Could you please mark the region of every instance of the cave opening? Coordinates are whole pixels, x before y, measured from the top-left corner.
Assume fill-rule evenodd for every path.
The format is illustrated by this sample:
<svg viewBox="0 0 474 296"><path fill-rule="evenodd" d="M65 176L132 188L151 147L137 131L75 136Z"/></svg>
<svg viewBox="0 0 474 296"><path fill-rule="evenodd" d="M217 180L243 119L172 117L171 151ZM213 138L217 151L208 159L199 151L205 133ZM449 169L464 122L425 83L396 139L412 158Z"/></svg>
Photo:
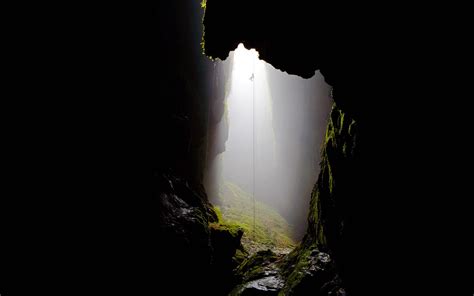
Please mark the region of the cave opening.
<svg viewBox="0 0 474 296"><path fill-rule="evenodd" d="M155 39L155 25L140 26L146 45L151 39L159 50L143 56L142 47L136 47L133 59L142 57L151 94L158 88L158 108L151 108L154 117L149 125L154 148L160 151L153 156L153 199L158 209L159 236L153 235L155 223L147 223L147 236L155 238L159 251L152 248L159 274L150 281L156 289L170 288L174 295L228 295L292 295L367 295L439 292L442 286L450 295L471 284L461 267L469 267L468 245L464 240L469 232L463 219L470 216L459 208L470 209L457 201L466 199L463 184L467 184L458 166L466 167L469 147L465 142L469 108L460 107L456 100L466 97L461 90L466 78L455 68L465 68L456 40L465 40L459 26L447 28L445 5L441 14L426 12L426 5L417 10L413 5L351 9L343 9L334 3L313 1L291 5L280 5L267 1L209 1L166 1L156 11L160 35ZM240 254L241 232L214 224L230 219L219 194L223 185L230 181L229 190L248 198L252 212L246 236L253 231L253 155L245 154L245 142L235 137L238 126L253 127L252 116L234 117L239 103L244 111L253 109L243 103L255 85L258 104L270 103L271 117L263 126L269 131L263 155L258 161L272 166L256 167L255 199L272 207L288 223L295 244L304 236L293 252L281 256L265 251L249 256ZM237 42L259 51L259 58L271 64L264 64L264 76L257 71L243 74L237 99L233 71ZM322 78L335 89L330 93L334 102L329 119L330 91ZM229 169L232 163L252 170L233 171ZM252 144L253 134L251 129L245 132L248 145ZM319 97L323 98L321 106L311 105ZM442 134L456 140L443 141ZM260 100L265 90L268 102ZM454 33L456 38L442 38ZM129 71L135 76L143 71ZM272 178L272 182L263 182L264 178ZM257 120L265 118L257 112ZM256 218L264 215L256 210ZM287 75L279 70L302 77Z"/></svg>
<svg viewBox="0 0 474 296"><path fill-rule="evenodd" d="M244 231L242 242L244 249L251 254L263 250L270 249L276 253L287 254L301 240L306 230L311 191L319 172L320 149L331 104L330 89L318 71L311 79L305 79L279 71L269 64L259 58L259 53L254 49L247 49L241 42L226 60L216 62L213 80L214 88L221 89L223 99L211 105L210 116L210 124L215 126L209 140L207 167L205 171L204 182L209 199L218 214L220 223L240 228Z"/></svg>

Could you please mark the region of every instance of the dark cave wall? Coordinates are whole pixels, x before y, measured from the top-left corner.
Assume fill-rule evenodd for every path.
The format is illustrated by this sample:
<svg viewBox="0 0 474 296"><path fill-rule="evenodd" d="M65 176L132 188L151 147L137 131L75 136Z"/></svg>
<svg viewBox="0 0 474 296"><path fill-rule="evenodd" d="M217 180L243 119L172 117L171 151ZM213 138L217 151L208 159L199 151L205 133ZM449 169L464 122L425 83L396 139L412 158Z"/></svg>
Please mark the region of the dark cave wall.
<svg viewBox="0 0 474 296"><path fill-rule="evenodd" d="M317 245L322 250L328 251L332 249L334 254L338 254L337 248L343 244L341 240L343 233L346 220L346 213L349 209L347 203L343 197L351 194L354 187L353 183L356 179L354 169L354 163L357 158L357 122L343 112L337 105L333 105L322 147L321 154L321 170L311 196L310 210L308 218L308 223L307 236L304 238Z"/></svg>
<svg viewBox="0 0 474 296"><path fill-rule="evenodd" d="M318 68L332 88L335 105L328 128L330 134L322 151L321 173L313 193L307 239L320 241L320 246L332 254L344 284L351 295L412 292L443 291L452 294L473 290L463 262L472 262L472 257L468 251L466 213L461 199L465 177L447 172L460 172L459 164L464 161L472 163L467 151L451 142L451 132L462 138L466 131L461 131L465 116L458 113L455 104L446 103L446 98L453 97L457 76L453 76L456 56L449 46L455 42L441 27L434 14L426 15L421 7L399 5L370 14L371 9L358 4L350 4L343 8L326 2L303 3L281 6L265 1L256 3L249 1L227 2L207 0L204 23L205 29L205 51L208 56L223 58L241 42L248 48L256 48L262 59L281 70L308 78ZM447 251L454 256L440 263L439 254ZM428 9L444 14L443 9L432 5ZM357 123L349 133L349 126L353 119ZM448 241L442 239L448 233Z"/></svg>
<svg viewBox="0 0 474 296"><path fill-rule="evenodd" d="M155 170L162 170L171 169L195 184L201 184L206 160L208 142L208 126L214 123L211 111L211 106L214 99L215 89L214 72L216 67L215 63L202 56L200 45L202 11L199 4L195 1L187 3L184 8L178 4L171 4L163 5L158 11L159 37L161 58L167 60L160 63L161 67L157 70L161 75L157 79L160 102L159 106L164 117L155 123L162 136L152 140L153 148L157 152L154 161ZM163 138L167 140L166 144L162 143Z"/></svg>
<svg viewBox="0 0 474 296"><path fill-rule="evenodd" d="M234 253L240 246L240 234L219 227L217 217L208 199L208 195L203 187L205 171L218 153L223 152L226 127L223 119L224 111L225 78L231 63L220 63L210 60L202 54L200 43L202 29L201 22L203 14L199 1L192 1L183 5L174 2L164 5L158 10L159 36L162 63L157 70L163 74L157 81L160 105L158 122L153 122L154 126L152 140L153 195L154 223L152 245L155 249L153 259L158 271L152 273L156 278L151 285L151 291L181 295L197 294L224 295L230 287L232 280L232 271L236 263L233 258Z"/></svg>
<svg viewBox="0 0 474 296"><path fill-rule="evenodd" d="M219 186L222 176L222 166L218 156L225 151L229 130L229 124L227 117L225 103L226 96L230 92L231 84L230 80L233 62L232 55L224 61L215 61L215 66L213 78L213 94L211 100L208 128L207 152L204 171L204 178L203 182L209 197L211 201L216 202L219 192Z"/></svg>

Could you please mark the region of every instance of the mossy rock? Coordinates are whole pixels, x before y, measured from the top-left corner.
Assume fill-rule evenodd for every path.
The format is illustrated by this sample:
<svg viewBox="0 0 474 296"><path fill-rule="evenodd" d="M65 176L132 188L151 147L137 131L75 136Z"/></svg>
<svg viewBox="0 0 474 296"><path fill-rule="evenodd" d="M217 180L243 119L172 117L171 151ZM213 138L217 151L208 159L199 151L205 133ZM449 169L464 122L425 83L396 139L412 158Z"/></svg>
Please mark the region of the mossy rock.
<svg viewBox="0 0 474 296"><path fill-rule="evenodd" d="M212 224L209 224L211 231L218 232L228 232L232 237L240 240L244 232L244 229L238 225L234 224L233 224L232 224L210 223Z"/></svg>
<svg viewBox="0 0 474 296"><path fill-rule="evenodd" d="M237 249L233 257L234 264L237 266L241 265L249 256L249 254L242 249Z"/></svg>
<svg viewBox="0 0 474 296"><path fill-rule="evenodd" d="M237 250L243 250L241 239L243 234L243 230L237 226L233 225L220 224L216 223L209 224L211 243L213 248L215 260L222 260L230 262L235 255Z"/></svg>
<svg viewBox="0 0 474 296"><path fill-rule="evenodd" d="M236 275L244 281L248 281L259 277L265 274L265 267L276 261L282 257L277 255L270 250L266 250L264 251L260 251L246 259L242 263L236 270Z"/></svg>
<svg viewBox="0 0 474 296"><path fill-rule="evenodd" d="M238 278L241 284L234 288L230 295L238 296L251 295L277 295L278 291L284 286L284 280L279 271L277 263L283 256L276 254L270 250L265 250L258 252L244 260L240 266L235 271Z"/></svg>
<svg viewBox="0 0 474 296"><path fill-rule="evenodd" d="M308 245L302 244L296 248L293 252L285 256L278 255L270 251L261 251L248 258L236 269L236 273L240 280L240 284L233 289L230 295L238 296L249 295L327 295L326 291L343 291L340 282L337 277L332 259L328 254L319 251L315 245Z"/></svg>

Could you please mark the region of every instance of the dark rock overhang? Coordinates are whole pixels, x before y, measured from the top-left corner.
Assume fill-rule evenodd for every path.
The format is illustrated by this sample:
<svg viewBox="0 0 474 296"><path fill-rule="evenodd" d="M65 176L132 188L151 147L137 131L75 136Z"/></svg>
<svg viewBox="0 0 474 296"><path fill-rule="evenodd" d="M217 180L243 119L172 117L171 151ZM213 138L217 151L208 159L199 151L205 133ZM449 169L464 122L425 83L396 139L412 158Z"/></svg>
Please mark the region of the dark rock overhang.
<svg viewBox="0 0 474 296"><path fill-rule="evenodd" d="M243 43L246 48L254 48L260 53L260 59L264 60L280 70L306 78L312 77L315 71L321 68L321 57L324 56L325 47L321 40L325 40L324 24L327 14L321 6L308 1L300 5L288 5L267 1L223 1L207 0L205 16L203 22L205 31L203 40L205 54L212 58L218 58L223 60L228 56L229 52L235 49L239 43Z"/></svg>

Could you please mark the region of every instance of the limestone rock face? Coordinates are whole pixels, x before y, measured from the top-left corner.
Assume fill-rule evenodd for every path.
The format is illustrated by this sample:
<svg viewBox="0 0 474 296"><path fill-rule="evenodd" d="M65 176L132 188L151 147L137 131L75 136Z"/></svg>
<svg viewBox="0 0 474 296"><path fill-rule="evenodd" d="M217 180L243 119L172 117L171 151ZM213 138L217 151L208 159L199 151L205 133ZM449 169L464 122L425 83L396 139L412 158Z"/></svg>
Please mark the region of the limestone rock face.
<svg viewBox="0 0 474 296"><path fill-rule="evenodd" d="M197 189L190 186L186 180L169 174L160 175L156 180L161 189L156 201L158 208L159 237L162 242L159 249L160 267L167 271L163 276L166 278L163 289L173 291L179 295L197 291L213 295L225 295L233 284L233 270L240 261L235 258L236 251L242 248L240 242L243 232L239 229L232 229L219 225L216 214L209 203L202 187ZM173 284L180 278L186 279L187 284L177 286Z"/></svg>

